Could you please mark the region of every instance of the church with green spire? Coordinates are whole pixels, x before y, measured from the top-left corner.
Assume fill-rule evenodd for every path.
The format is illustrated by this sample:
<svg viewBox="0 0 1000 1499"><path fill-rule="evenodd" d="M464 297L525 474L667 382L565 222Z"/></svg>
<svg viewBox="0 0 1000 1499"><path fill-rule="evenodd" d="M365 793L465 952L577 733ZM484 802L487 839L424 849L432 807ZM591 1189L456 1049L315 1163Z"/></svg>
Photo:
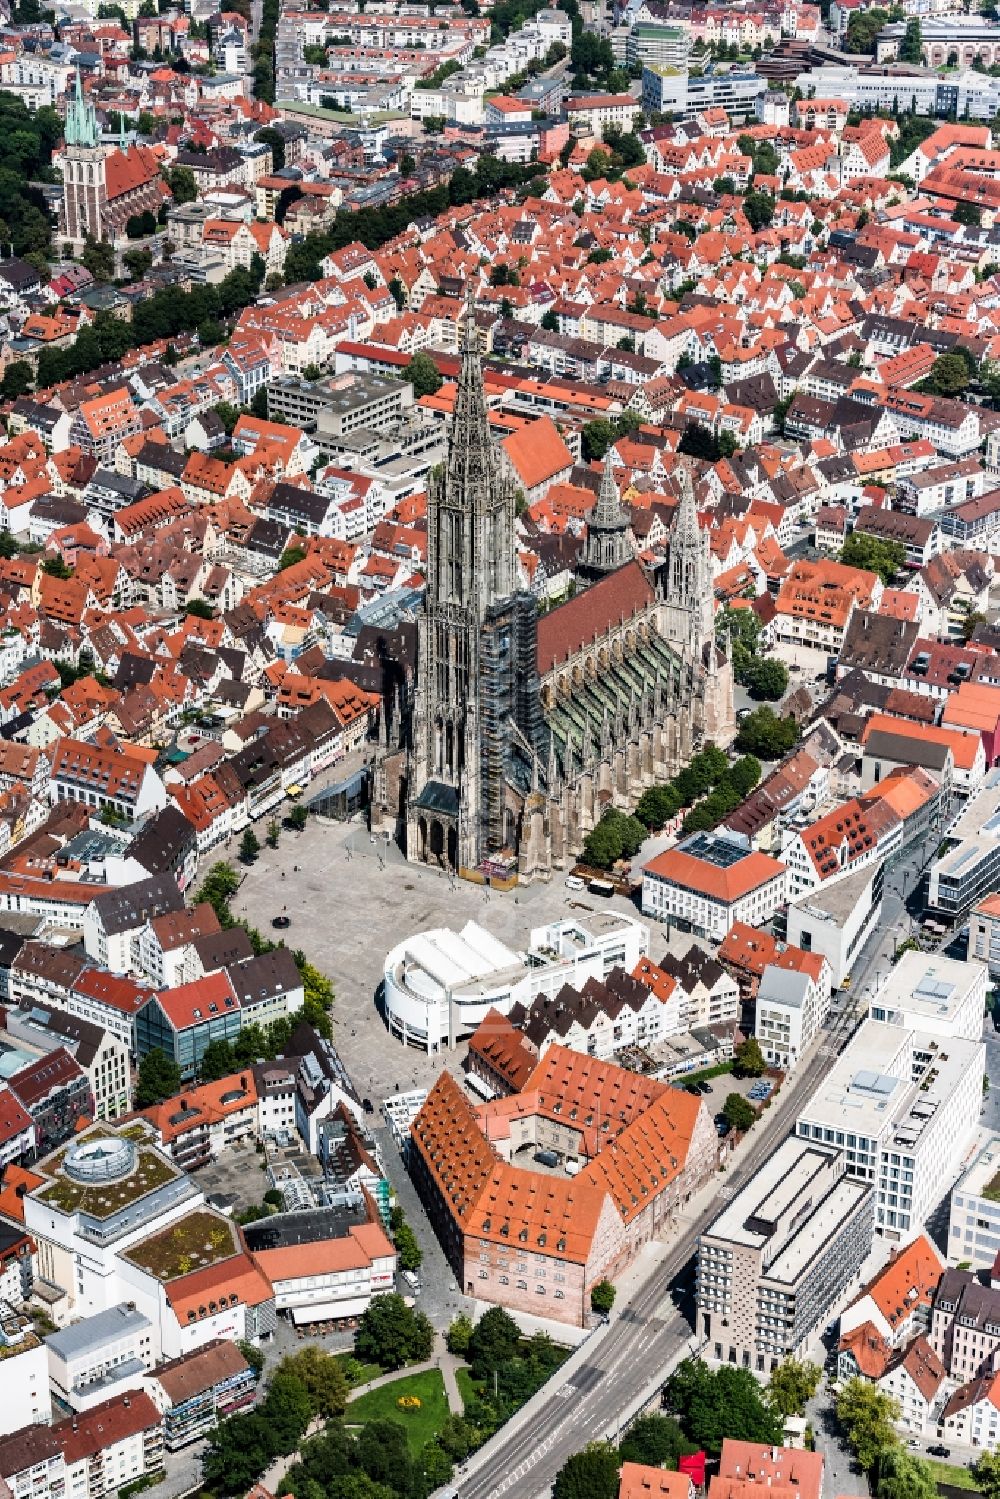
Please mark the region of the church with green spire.
<svg viewBox="0 0 1000 1499"><path fill-rule="evenodd" d="M116 248L128 244L127 225L130 217L149 211L155 214L170 195L160 172L160 162L154 150L139 145L124 151L103 145L96 109L85 91L81 74L77 67L73 92L66 109L62 158L63 196L59 235L74 254L80 254L88 238L113 244Z"/></svg>

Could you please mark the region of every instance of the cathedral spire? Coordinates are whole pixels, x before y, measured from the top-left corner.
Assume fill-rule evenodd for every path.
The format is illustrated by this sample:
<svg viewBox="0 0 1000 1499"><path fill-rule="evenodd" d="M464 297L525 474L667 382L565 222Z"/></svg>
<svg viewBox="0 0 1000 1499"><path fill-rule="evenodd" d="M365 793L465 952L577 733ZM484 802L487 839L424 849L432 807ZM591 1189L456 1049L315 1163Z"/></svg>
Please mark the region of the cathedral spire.
<svg viewBox="0 0 1000 1499"><path fill-rule="evenodd" d="M95 148L98 144L98 130L96 114L92 103L84 94L79 66L77 65L75 75L74 95L67 109L64 131L65 145L70 147Z"/></svg>
<svg viewBox="0 0 1000 1499"><path fill-rule="evenodd" d="M623 566L630 558L631 552L627 534L631 518L621 505L613 471L611 448L607 452L597 500L588 520L587 537L578 571L581 578L587 581L593 581Z"/></svg>
<svg viewBox="0 0 1000 1499"><path fill-rule="evenodd" d="M471 279L467 284L462 344L462 359L457 392L448 464L449 477L459 477L457 471L460 467L466 476L473 472L479 475L486 473L490 457L490 440L475 312L475 294Z"/></svg>

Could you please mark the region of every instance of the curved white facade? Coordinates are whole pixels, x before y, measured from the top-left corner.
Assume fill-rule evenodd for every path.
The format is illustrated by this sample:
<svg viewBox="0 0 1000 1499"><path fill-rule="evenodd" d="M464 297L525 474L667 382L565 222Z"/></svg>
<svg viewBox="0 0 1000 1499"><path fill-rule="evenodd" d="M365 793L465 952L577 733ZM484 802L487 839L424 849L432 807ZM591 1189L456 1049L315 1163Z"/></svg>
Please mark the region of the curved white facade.
<svg viewBox="0 0 1000 1499"><path fill-rule="evenodd" d="M396 945L387 955L384 971L384 1005L390 1031L403 1041L435 1051L473 1033L492 1006L506 1015L517 1000L528 1006L539 993L555 994L566 982L578 988L591 977L602 978L616 966L631 971L648 949L649 927L632 917L609 913L596 916L586 928L576 921L562 921L532 931L529 952L515 952L473 921L457 933L443 927L418 934Z"/></svg>

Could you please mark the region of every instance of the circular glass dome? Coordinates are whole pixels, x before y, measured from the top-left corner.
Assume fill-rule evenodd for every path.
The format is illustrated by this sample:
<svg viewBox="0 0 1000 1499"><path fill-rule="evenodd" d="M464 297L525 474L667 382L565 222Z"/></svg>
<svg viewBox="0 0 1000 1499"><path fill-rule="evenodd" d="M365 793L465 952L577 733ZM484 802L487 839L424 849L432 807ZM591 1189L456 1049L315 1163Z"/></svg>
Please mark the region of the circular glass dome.
<svg viewBox="0 0 1000 1499"><path fill-rule="evenodd" d="M63 1170L71 1179L84 1184L112 1182L128 1174L135 1166L137 1155L135 1143L125 1138L101 1136L73 1144L68 1150L63 1163Z"/></svg>

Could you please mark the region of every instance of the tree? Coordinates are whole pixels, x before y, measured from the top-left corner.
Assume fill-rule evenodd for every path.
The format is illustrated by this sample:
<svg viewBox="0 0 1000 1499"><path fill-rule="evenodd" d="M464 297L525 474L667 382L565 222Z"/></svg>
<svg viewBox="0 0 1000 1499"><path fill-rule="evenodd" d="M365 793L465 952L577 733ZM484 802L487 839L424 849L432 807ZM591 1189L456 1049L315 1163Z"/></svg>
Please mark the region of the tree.
<svg viewBox="0 0 1000 1499"><path fill-rule="evenodd" d="M769 1402L778 1413L784 1417L804 1415L807 1403L816 1394L822 1375L822 1369L815 1364L789 1357L785 1359L771 1375L767 1393Z"/></svg>
<svg viewBox="0 0 1000 1499"><path fill-rule="evenodd" d="M920 390L950 398L958 397L964 392L970 382L970 368L962 354L953 352L937 356L928 378L920 382Z"/></svg>
<svg viewBox="0 0 1000 1499"><path fill-rule="evenodd" d="M212 409L219 418L226 432L227 436L231 436L242 413L240 407L232 403L223 400L216 403Z"/></svg>
<svg viewBox="0 0 1000 1499"><path fill-rule="evenodd" d="M742 205L743 211L754 234L769 225L773 218L775 207L774 199L768 194L754 190L745 195Z"/></svg>
<svg viewBox="0 0 1000 1499"><path fill-rule="evenodd" d="M591 1288L591 1307L594 1312L604 1315L609 1314L614 1304L616 1293L616 1289L613 1283L606 1279L602 1279Z"/></svg>
<svg viewBox="0 0 1000 1499"><path fill-rule="evenodd" d="M229 1495L245 1494L258 1480L276 1452L267 1418L262 1410L240 1414L221 1422L210 1435L202 1455L202 1474L204 1482L213 1492Z"/></svg>
<svg viewBox="0 0 1000 1499"><path fill-rule="evenodd" d="M781 1421L765 1402L755 1378L749 1370L726 1365L714 1371L698 1360L685 1359L667 1381L665 1392L670 1408L678 1415L686 1437L713 1457L719 1456L724 1437L779 1446L784 1432Z"/></svg>
<svg viewBox="0 0 1000 1499"><path fill-rule="evenodd" d="M73 575L73 570L60 554L46 559L41 565L42 570L45 574L64 581L70 579Z"/></svg>
<svg viewBox="0 0 1000 1499"><path fill-rule="evenodd" d="M285 165L285 146L284 139L273 126L265 126L257 131L255 139L270 146L272 154L272 164L274 173L280 171Z"/></svg>
<svg viewBox="0 0 1000 1499"><path fill-rule="evenodd" d="M299 802L292 808L287 820L290 827L294 830L300 832L304 830L308 820L309 811L308 807L305 803Z"/></svg>
<svg viewBox="0 0 1000 1499"><path fill-rule="evenodd" d="M646 827L634 816L628 816L620 810L609 805L597 825L587 836L584 843L583 855L586 862L600 868L607 869L624 857L631 857L637 852L646 836Z"/></svg>
<svg viewBox="0 0 1000 1499"><path fill-rule="evenodd" d="M5 401L12 401L25 394L31 389L32 381L32 366L26 361L13 361L6 369L0 389L0 397Z"/></svg>
<svg viewBox="0 0 1000 1499"><path fill-rule="evenodd" d="M927 1461L907 1451L897 1444L884 1450L878 1458L878 1474L875 1492L877 1499L937 1499L938 1488L933 1469Z"/></svg>
<svg viewBox="0 0 1000 1499"><path fill-rule="evenodd" d="M559 332L559 317L553 308L548 308L542 317L540 325L545 331Z"/></svg>
<svg viewBox="0 0 1000 1499"><path fill-rule="evenodd" d="M248 827L243 835L240 846L240 858L245 863L253 863L260 851L261 846L259 841L252 829Z"/></svg>
<svg viewBox="0 0 1000 1499"><path fill-rule="evenodd" d="M184 612L186 616L208 619L214 618L214 610L212 606L205 598L195 598L187 602L184 607Z"/></svg>
<svg viewBox="0 0 1000 1499"><path fill-rule="evenodd" d="M608 449L615 442L615 430L611 422L604 418L597 418L581 427L581 449L584 460L589 463L603 459Z"/></svg>
<svg viewBox="0 0 1000 1499"><path fill-rule="evenodd" d="M278 562L278 570L282 571L297 564L305 559L307 554L305 548L299 545L293 545L286 548L281 555Z"/></svg>
<svg viewBox="0 0 1000 1499"><path fill-rule="evenodd" d="M176 204L181 205L197 200L198 195L197 182L193 171L190 167L182 166L176 166L166 171L166 180Z"/></svg>
<svg viewBox="0 0 1000 1499"><path fill-rule="evenodd" d="M885 584L890 583L905 563L906 551L904 543L888 541L855 530L846 540L841 551L840 560L846 564L877 574Z"/></svg>
<svg viewBox="0 0 1000 1499"><path fill-rule="evenodd" d="M978 1487L985 1499L1000 1499L1000 1451L987 1451L982 1453L972 1467L972 1473Z"/></svg>
<svg viewBox="0 0 1000 1499"><path fill-rule="evenodd" d="M733 1073L736 1077L741 1079L761 1077L767 1068L758 1042L755 1037L750 1037L735 1048Z"/></svg>
<svg viewBox="0 0 1000 1499"><path fill-rule="evenodd" d="M141 280L151 267L153 262L152 252L146 248L134 248L124 252L123 261L132 280Z"/></svg>
<svg viewBox="0 0 1000 1499"><path fill-rule="evenodd" d="M756 1121L757 1115L751 1104L739 1092L731 1092L726 1098L722 1112L724 1117L732 1128L742 1133L747 1132Z"/></svg>
<svg viewBox="0 0 1000 1499"><path fill-rule="evenodd" d="M378 1484L384 1484L393 1495L407 1495L413 1492L413 1461L410 1454L406 1431L398 1421L385 1420L366 1423L358 1437L355 1449L358 1463L364 1473Z"/></svg>
<svg viewBox="0 0 1000 1499"><path fill-rule="evenodd" d="M742 721L735 742L735 747L739 752L752 754L764 760L779 759L799 741L799 728L792 716L778 717L771 708L765 705L755 711Z"/></svg>
<svg viewBox="0 0 1000 1499"><path fill-rule="evenodd" d="M199 1075L202 1082L216 1081L231 1074L234 1070L235 1061L231 1045L224 1039L217 1039L209 1042L204 1051L199 1066Z"/></svg>
<svg viewBox="0 0 1000 1499"><path fill-rule="evenodd" d="M899 1418L900 1408L897 1401L878 1387L861 1378L853 1378L845 1383L837 1395L835 1407L837 1418L858 1461L864 1469L872 1468L883 1452L897 1444L894 1424Z"/></svg>
<svg viewBox="0 0 1000 1499"><path fill-rule="evenodd" d="M853 53L872 55L875 51L875 44L878 33L889 21L889 11L880 7L873 7L864 11L853 12L848 25L846 35L846 51Z"/></svg>
<svg viewBox="0 0 1000 1499"><path fill-rule="evenodd" d="M266 839L268 846L275 850L278 846L280 835L280 825L277 819L272 818L267 825Z"/></svg>
<svg viewBox="0 0 1000 1499"><path fill-rule="evenodd" d="M964 642L969 642L980 624L987 623L987 616L979 611L969 610L965 615L961 624L961 635Z"/></svg>
<svg viewBox="0 0 1000 1499"><path fill-rule="evenodd" d="M237 1346L241 1354L254 1373L255 1378L259 1381L265 1366L265 1355L257 1346L244 1339L237 1342Z"/></svg>
<svg viewBox="0 0 1000 1499"><path fill-rule="evenodd" d="M412 1228L404 1221L394 1230L394 1242L398 1253L400 1270L414 1272L419 1269L423 1259L423 1255Z"/></svg>
<svg viewBox="0 0 1000 1499"><path fill-rule="evenodd" d="M582 1452L571 1455L557 1475L553 1487L553 1499L615 1499L618 1493L620 1459L614 1447L605 1442L590 1443Z"/></svg>
<svg viewBox="0 0 1000 1499"><path fill-rule="evenodd" d="M312 1415L312 1407L309 1393L299 1377L279 1368L271 1380L267 1396L261 1408L261 1413L266 1419L274 1451L282 1455L293 1451L307 1428Z"/></svg>
<svg viewBox="0 0 1000 1499"><path fill-rule="evenodd" d="M442 377L430 355L422 351L414 354L404 372L404 378L412 384L416 398L435 394L442 384Z"/></svg>
<svg viewBox="0 0 1000 1499"><path fill-rule="evenodd" d="M113 281L115 270L115 254L112 245L106 241L99 241L88 235L86 239L83 253L81 258L84 265L97 282L107 283Z"/></svg>
<svg viewBox="0 0 1000 1499"><path fill-rule="evenodd" d="M694 1445L687 1441L677 1421L670 1417L658 1414L654 1414L641 1417L630 1426L618 1447L621 1460L676 1470L679 1457L695 1450Z"/></svg>
<svg viewBox="0 0 1000 1499"><path fill-rule="evenodd" d="M140 1061L134 1097L135 1106L140 1109L147 1108L177 1094L181 1084L181 1075L179 1065L159 1048L153 1047Z"/></svg>
<svg viewBox="0 0 1000 1499"><path fill-rule="evenodd" d="M757 656L762 626L758 614L750 607L737 608L727 604L718 614L716 620L716 637L720 644L729 636L734 676L736 681L743 684L747 670Z"/></svg>
<svg viewBox="0 0 1000 1499"><path fill-rule="evenodd" d="M519 1349L522 1335L519 1326L502 1307L492 1307L484 1314L476 1325L469 1340L467 1359L476 1379L487 1379L501 1365L513 1359Z"/></svg>
<svg viewBox="0 0 1000 1499"><path fill-rule="evenodd" d="M918 65L922 64L922 30L919 18L914 18L907 22L906 29L898 51L898 61Z"/></svg>
<svg viewBox="0 0 1000 1499"><path fill-rule="evenodd" d="M450 1353L461 1356L467 1353L473 1329L473 1322L464 1314L460 1314L454 1318L449 1327L446 1336L446 1343Z"/></svg>
<svg viewBox="0 0 1000 1499"><path fill-rule="evenodd" d="M751 697L756 700L779 701L787 691L789 680L788 668L780 660L773 658L767 659L759 658L749 663L744 674L744 682Z"/></svg>
<svg viewBox="0 0 1000 1499"><path fill-rule="evenodd" d="M425 1314L408 1307L401 1296L391 1293L375 1297L360 1319L355 1340L355 1352L360 1359L376 1363L386 1369L396 1369L411 1361L418 1361L429 1357L433 1342L433 1329Z"/></svg>
<svg viewBox="0 0 1000 1499"><path fill-rule="evenodd" d="M285 1357L279 1366L279 1372L294 1376L306 1390L309 1398L311 1415L328 1419L342 1416L347 1406L348 1385L340 1360L317 1345L310 1344L297 1353Z"/></svg>

